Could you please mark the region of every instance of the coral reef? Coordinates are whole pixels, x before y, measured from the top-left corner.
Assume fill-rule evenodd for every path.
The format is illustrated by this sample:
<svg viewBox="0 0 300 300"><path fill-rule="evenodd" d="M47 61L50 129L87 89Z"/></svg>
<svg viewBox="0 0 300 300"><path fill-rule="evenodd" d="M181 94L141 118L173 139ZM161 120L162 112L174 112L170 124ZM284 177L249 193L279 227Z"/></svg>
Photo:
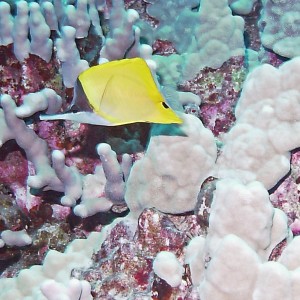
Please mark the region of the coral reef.
<svg viewBox="0 0 300 300"><path fill-rule="evenodd" d="M262 17L260 21L262 29L262 36L261 34L262 43L266 48L271 49L276 53L284 57L292 58L300 55L299 48L300 41L299 37L300 27L299 23L300 19L300 15L299 10L300 6L298 1L287 0L281 1L263 0L264 5Z"/></svg>
<svg viewBox="0 0 300 300"><path fill-rule="evenodd" d="M0 291L0 299L30 300L147 299L236 300L299 299L299 284L300 214L299 207L300 157L299 153L300 61L298 54L298 2L293 0L276 1L212 0L193 1L127 0L23 1L0 1ZM111 61L139 57L146 61L156 85L169 105L182 119L183 124L134 124L112 127L83 124L68 120L45 121L42 116L65 112L70 109L79 74L90 67Z"/></svg>

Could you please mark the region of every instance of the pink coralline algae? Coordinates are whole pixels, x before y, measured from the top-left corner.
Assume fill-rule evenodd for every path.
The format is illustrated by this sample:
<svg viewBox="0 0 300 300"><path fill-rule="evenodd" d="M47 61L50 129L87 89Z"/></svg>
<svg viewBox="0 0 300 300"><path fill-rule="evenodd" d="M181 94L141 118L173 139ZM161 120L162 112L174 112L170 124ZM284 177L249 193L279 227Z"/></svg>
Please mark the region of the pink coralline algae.
<svg viewBox="0 0 300 300"><path fill-rule="evenodd" d="M151 209L145 211L139 216L138 227L135 232L124 222L119 223L112 231L109 237L104 241L100 250L93 257L93 267L87 271L83 272L80 276L92 283L94 299L114 299L118 297L138 299L145 297L149 299L172 299L172 297L183 297L190 294L191 281L188 266L186 268L186 273L181 286L175 289L171 288L166 282L155 276L152 270L152 266L153 260L158 252L163 251L170 251L176 254L176 256L183 258L182 248L190 240L186 233L191 230L194 226L199 226L193 216L178 217L167 216L162 214L157 211ZM180 224L189 224L184 231L180 228ZM73 274L78 274L75 270Z"/></svg>
<svg viewBox="0 0 300 300"><path fill-rule="evenodd" d="M215 135L218 136L223 133L227 132L235 120L234 113L234 108L244 80L246 70L244 67L244 59L241 57L237 57L231 59L220 68L216 70L207 68L202 71L192 80L186 82L179 87L183 91L189 91L198 95L201 100L200 113L200 117L206 127L210 128Z"/></svg>
<svg viewBox="0 0 300 300"><path fill-rule="evenodd" d="M28 173L27 166L27 162L23 152L15 143L11 142L4 145L2 151L2 158L0 162L1 174L0 173L1 183L8 186L15 185L22 185L25 183Z"/></svg>
<svg viewBox="0 0 300 300"><path fill-rule="evenodd" d="M6 93L12 96L18 104L22 104L22 97L26 94L38 91L46 87L50 87L57 91L60 94L64 93L61 78L58 74L58 63L54 58L48 63L36 55L30 55L28 59L21 63L15 58L11 44L7 46L0 46L0 68L1 84L0 82L1 93Z"/></svg>
<svg viewBox="0 0 300 300"><path fill-rule="evenodd" d="M295 235L299 235L300 230L299 225L300 212L299 208L300 204L299 188L300 178L300 154L298 148L292 152L291 165L291 171L278 185L278 186L270 198L274 206L281 209L285 212L288 217L289 223L292 231Z"/></svg>

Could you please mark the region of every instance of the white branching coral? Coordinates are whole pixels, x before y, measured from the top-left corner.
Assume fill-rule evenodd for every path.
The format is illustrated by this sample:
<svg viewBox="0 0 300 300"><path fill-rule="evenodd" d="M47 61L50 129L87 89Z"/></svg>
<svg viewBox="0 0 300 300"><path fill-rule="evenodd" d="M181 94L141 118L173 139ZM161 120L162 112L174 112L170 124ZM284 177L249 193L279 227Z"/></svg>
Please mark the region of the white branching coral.
<svg viewBox="0 0 300 300"><path fill-rule="evenodd" d="M137 10L131 9L125 10L123 0L112 0L112 7L110 13L110 17L109 21L110 29L108 36L104 39L104 45L100 52L100 56L99 63L126 58L141 57L145 59L150 68L154 70L156 66L151 58L152 54L152 48L146 44L140 45L140 29L135 24L139 17Z"/></svg>
<svg viewBox="0 0 300 300"><path fill-rule="evenodd" d="M88 63L85 59L80 59L80 55L75 42L76 29L71 26L64 26L62 29L61 37L56 40L57 51L57 55L62 64L62 74L64 85L67 87L74 87L78 75L89 67Z"/></svg>
<svg viewBox="0 0 300 300"><path fill-rule="evenodd" d="M0 2L0 29L0 44L3 45L8 45L12 43L13 41L12 35L13 27L13 18L11 14L10 13L10 7L8 3L4 2Z"/></svg>
<svg viewBox="0 0 300 300"><path fill-rule="evenodd" d="M2 127L0 138L1 145L13 138L21 148L25 151L27 158L33 165L35 170L35 174L28 177L27 182L28 186L32 188L51 190L64 192L64 196L61 199L61 203L66 206L74 207L75 214L85 217L95 214L100 211L108 211L113 204L117 204L124 203L125 184L124 180L128 178L132 162L130 155L124 155L121 165L117 160L115 152L106 143L99 147L99 154L102 161L101 169L104 169L105 174L97 171L97 174L92 174L85 176L81 175L75 167L69 167L65 165L65 157L62 151L54 150L51 154L51 160L49 157L49 150L46 142L35 134L33 130L27 127L23 118L30 117L36 112L45 111L49 113L54 113L59 110L62 103L61 98L52 90L47 88L36 93L31 93L24 96L24 100L22 105L18 107L9 95L2 95L0 103L1 106L0 113L3 117L0 120ZM95 190L97 184L96 194L92 195L87 189ZM82 197L83 201L76 206L76 201ZM91 180L91 177L99 176L99 180ZM106 191L107 197L99 197ZM94 186L90 185L92 181ZM95 171L101 167L99 166Z"/></svg>
<svg viewBox="0 0 300 300"><path fill-rule="evenodd" d="M50 28L46 22L38 3L31 3L29 6L30 13L29 15L29 19L30 41L31 39L30 48L30 54L34 54L39 56L47 62L49 62L52 56L53 41L49 38L50 36Z"/></svg>
<svg viewBox="0 0 300 300"><path fill-rule="evenodd" d="M3 110L5 123L4 123L2 128L3 132L3 138L1 142L2 144L9 139L14 139L17 143L26 153L28 160L32 162L35 167L36 174L28 177L27 184L33 188L42 188L47 187L54 190L61 190L61 183L55 174L54 170L51 168L50 161L47 155L48 153L48 148L47 143L36 135L33 130L28 128L23 120L17 117L16 112L17 107L14 100L8 95L2 95L0 104L1 104Z"/></svg>

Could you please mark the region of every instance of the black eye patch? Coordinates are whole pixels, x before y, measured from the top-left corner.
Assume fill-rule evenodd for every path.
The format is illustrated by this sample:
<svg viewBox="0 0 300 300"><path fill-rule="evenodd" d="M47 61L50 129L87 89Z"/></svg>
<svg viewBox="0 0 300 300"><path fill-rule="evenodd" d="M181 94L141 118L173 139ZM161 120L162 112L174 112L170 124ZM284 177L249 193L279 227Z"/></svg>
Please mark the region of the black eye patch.
<svg viewBox="0 0 300 300"><path fill-rule="evenodd" d="M167 109L170 107L164 102L162 102L163 107Z"/></svg>

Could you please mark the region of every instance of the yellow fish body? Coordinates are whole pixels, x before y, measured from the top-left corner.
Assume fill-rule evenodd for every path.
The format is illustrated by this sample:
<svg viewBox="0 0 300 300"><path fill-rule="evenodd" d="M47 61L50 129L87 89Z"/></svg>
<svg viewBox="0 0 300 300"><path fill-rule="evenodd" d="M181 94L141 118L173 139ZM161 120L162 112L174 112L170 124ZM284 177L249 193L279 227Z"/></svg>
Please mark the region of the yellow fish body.
<svg viewBox="0 0 300 300"><path fill-rule="evenodd" d="M42 120L55 120L60 119L77 121L78 122L99 125L113 126L139 122L145 122L165 124L176 123L182 123L182 121L171 108L167 105L154 80L151 71L145 61L140 58L134 58L108 62L92 67L81 73L78 77L76 85L74 89L74 97L70 108L77 108L80 112L71 112L53 115L44 115L39 118Z"/></svg>

